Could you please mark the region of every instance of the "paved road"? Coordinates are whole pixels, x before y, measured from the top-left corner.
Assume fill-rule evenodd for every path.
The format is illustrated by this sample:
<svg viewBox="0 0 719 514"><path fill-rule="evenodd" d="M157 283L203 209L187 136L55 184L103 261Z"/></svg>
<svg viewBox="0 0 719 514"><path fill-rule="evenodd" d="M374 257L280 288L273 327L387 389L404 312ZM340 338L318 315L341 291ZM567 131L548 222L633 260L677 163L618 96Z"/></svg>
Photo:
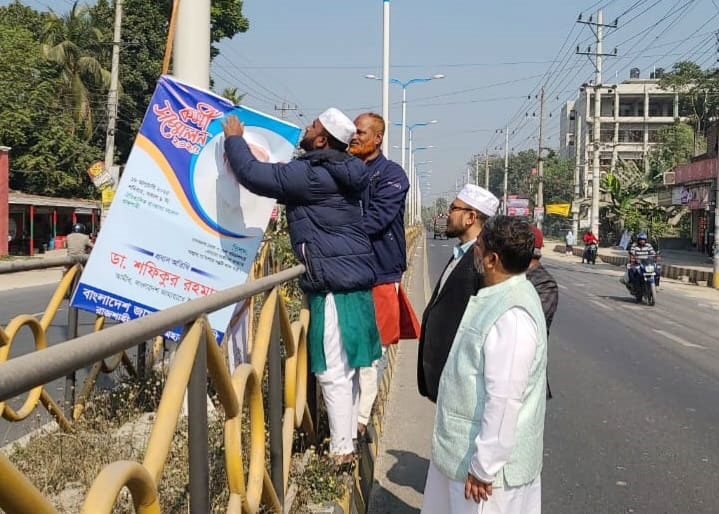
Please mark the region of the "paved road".
<svg viewBox="0 0 719 514"><path fill-rule="evenodd" d="M664 283L655 306L637 305L618 281L620 270L604 263L593 267L579 264L578 259L553 255L545 248L545 264L560 285L560 303L550 337L550 381L555 397L548 404L545 438L545 464L543 476L544 512L555 514L572 513L719 513L719 408L719 294L709 291L697 291L695 287ZM428 240L430 280L435 283L447 258L453 242Z"/></svg>
<svg viewBox="0 0 719 514"><path fill-rule="evenodd" d="M40 319L56 287L56 284L46 285L0 291L0 326L5 327L16 316L20 314L31 314ZM12 423L0 418L0 446L10 443L28 432L45 424L52 419L40 405L29 418L22 422ZM64 301L47 332L48 345L54 345L67 339L67 302ZM32 334L29 329L23 327L16 337L11 348L10 359L34 351L34 342ZM78 329L79 335L90 333L93 329L95 316L84 312L80 312ZM64 379L59 379L45 386L48 393L57 401L62 401L64 397ZM101 374L98 384L104 387L109 386L112 382L110 377ZM10 405L15 408L21 406L25 396L11 400ZM79 388L87 370L81 370L78 374L77 383Z"/></svg>

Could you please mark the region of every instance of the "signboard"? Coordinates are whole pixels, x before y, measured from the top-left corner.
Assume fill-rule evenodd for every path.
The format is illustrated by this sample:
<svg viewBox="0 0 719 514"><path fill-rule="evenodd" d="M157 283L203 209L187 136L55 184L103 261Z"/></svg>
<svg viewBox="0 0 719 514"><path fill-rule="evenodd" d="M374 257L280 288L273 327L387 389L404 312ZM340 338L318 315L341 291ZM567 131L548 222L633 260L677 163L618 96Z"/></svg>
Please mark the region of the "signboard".
<svg viewBox="0 0 719 514"><path fill-rule="evenodd" d="M682 205L682 192L684 188L680 187L673 187L672 192L671 205Z"/></svg>
<svg viewBox="0 0 719 514"><path fill-rule="evenodd" d="M102 202L102 206L105 210L109 208L114 198L115 192L113 189L103 189L101 194Z"/></svg>
<svg viewBox="0 0 719 514"><path fill-rule="evenodd" d="M509 196L507 200L507 204L508 208L518 208L523 209L529 207L529 199L524 198L520 198Z"/></svg>
<svg viewBox="0 0 719 514"><path fill-rule="evenodd" d="M546 214L553 214L565 217L569 216L571 208L571 204L550 204L546 206Z"/></svg>
<svg viewBox="0 0 719 514"><path fill-rule="evenodd" d="M112 184L112 177L110 172L106 168L105 163L101 161L97 161L88 168L88 174L95 187L102 190Z"/></svg>
<svg viewBox="0 0 719 514"><path fill-rule="evenodd" d="M675 183L678 184L689 182L714 179L717 175L717 167L719 164L716 159L712 158L713 159L705 159L686 164L680 165L675 168Z"/></svg>
<svg viewBox="0 0 719 514"><path fill-rule="evenodd" d="M227 99L162 76L152 98L115 195L114 204L107 217L72 300L72 306L124 322L245 282L260 244L275 202L253 194L240 186L226 165L221 119L228 114L236 114L245 125L245 137L257 159L269 162L289 161L301 133L298 127L248 108L233 106ZM224 336L235 306L209 314L209 320L218 341ZM178 341L181 327L165 335Z"/></svg>
<svg viewBox="0 0 719 514"><path fill-rule="evenodd" d="M579 222L579 228L582 229L588 229L590 226L590 219L588 218L584 218L586 219L580 219Z"/></svg>
<svg viewBox="0 0 719 514"><path fill-rule="evenodd" d="M535 207L534 210L534 216L533 216L536 221L539 222L544 220L544 208L540 207Z"/></svg>
<svg viewBox="0 0 719 514"><path fill-rule="evenodd" d="M527 208L517 207L508 207L507 210L507 215L510 216L528 216L530 215L530 211L528 207Z"/></svg>

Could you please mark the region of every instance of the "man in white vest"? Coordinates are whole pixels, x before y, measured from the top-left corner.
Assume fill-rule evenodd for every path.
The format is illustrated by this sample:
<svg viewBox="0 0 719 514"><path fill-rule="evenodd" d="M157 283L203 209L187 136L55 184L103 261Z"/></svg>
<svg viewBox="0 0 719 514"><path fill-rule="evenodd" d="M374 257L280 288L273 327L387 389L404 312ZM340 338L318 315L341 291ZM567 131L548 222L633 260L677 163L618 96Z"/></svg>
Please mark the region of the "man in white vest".
<svg viewBox="0 0 719 514"><path fill-rule="evenodd" d="M432 447L432 456L425 489L422 514L537 514L541 512L541 474L546 394L547 342L545 320L540 300L534 288L525 275L534 251L534 235L526 221L514 217L496 216L488 220L477 240L474 251L475 265L484 278L485 287L470 298L440 380Z"/></svg>

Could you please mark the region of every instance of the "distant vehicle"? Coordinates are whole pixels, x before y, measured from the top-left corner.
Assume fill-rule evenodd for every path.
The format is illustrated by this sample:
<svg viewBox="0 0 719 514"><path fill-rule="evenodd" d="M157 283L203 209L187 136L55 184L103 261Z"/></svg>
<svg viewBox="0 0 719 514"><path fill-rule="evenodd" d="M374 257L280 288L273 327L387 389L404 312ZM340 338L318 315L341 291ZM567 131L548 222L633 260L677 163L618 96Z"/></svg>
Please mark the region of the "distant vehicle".
<svg viewBox="0 0 719 514"><path fill-rule="evenodd" d="M638 303L641 303L645 297L649 306L655 305L657 292L656 287L657 278L661 272L661 266L655 257L651 256L646 258L642 258L630 263L629 266L634 268L636 274L637 273L638 279L636 283L628 282L627 287Z"/></svg>
<svg viewBox="0 0 719 514"><path fill-rule="evenodd" d="M438 216L434 218L433 227L433 239L442 238L447 238L446 234L447 222L447 218L444 216Z"/></svg>

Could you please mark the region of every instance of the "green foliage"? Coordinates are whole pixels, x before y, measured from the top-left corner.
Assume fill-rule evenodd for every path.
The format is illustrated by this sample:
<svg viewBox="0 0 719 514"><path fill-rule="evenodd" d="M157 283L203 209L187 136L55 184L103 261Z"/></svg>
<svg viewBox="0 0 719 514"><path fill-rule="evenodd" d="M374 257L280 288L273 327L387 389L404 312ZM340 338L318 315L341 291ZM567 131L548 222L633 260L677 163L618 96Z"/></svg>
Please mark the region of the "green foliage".
<svg viewBox="0 0 719 514"><path fill-rule="evenodd" d="M678 165L690 162L696 151L702 152L706 150L706 141L700 134L696 140L692 127L686 123L677 120L673 125L664 127L659 131L657 148L650 153L649 157L650 179L653 184L660 184L664 172L670 171Z"/></svg>
<svg viewBox="0 0 719 514"><path fill-rule="evenodd" d="M41 13L16 1L0 9L0 144L11 147L11 187L29 193L57 196L92 197L98 194L86 176L86 170L91 163L103 158L106 121L107 89L109 84L114 20L114 1L99 0L91 7L73 5L67 14L59 16L52 11ZM119 110L115 137L116 163L126 161L161 71L171 5L171 0L124 0L121 55L119 73L120 85ZM242 13L242 2L238 0L212 0L212 41L216 42L248 29L249 23Z"/></svg>
<svg viewBox="0 0 719 514"><path fill-rule="evenodd" d="M222 91L221 96L222 96L231 102L235 105L240 105L243 99L246 95L246 93L239 93L237 88L226 88Z"/></svg>

